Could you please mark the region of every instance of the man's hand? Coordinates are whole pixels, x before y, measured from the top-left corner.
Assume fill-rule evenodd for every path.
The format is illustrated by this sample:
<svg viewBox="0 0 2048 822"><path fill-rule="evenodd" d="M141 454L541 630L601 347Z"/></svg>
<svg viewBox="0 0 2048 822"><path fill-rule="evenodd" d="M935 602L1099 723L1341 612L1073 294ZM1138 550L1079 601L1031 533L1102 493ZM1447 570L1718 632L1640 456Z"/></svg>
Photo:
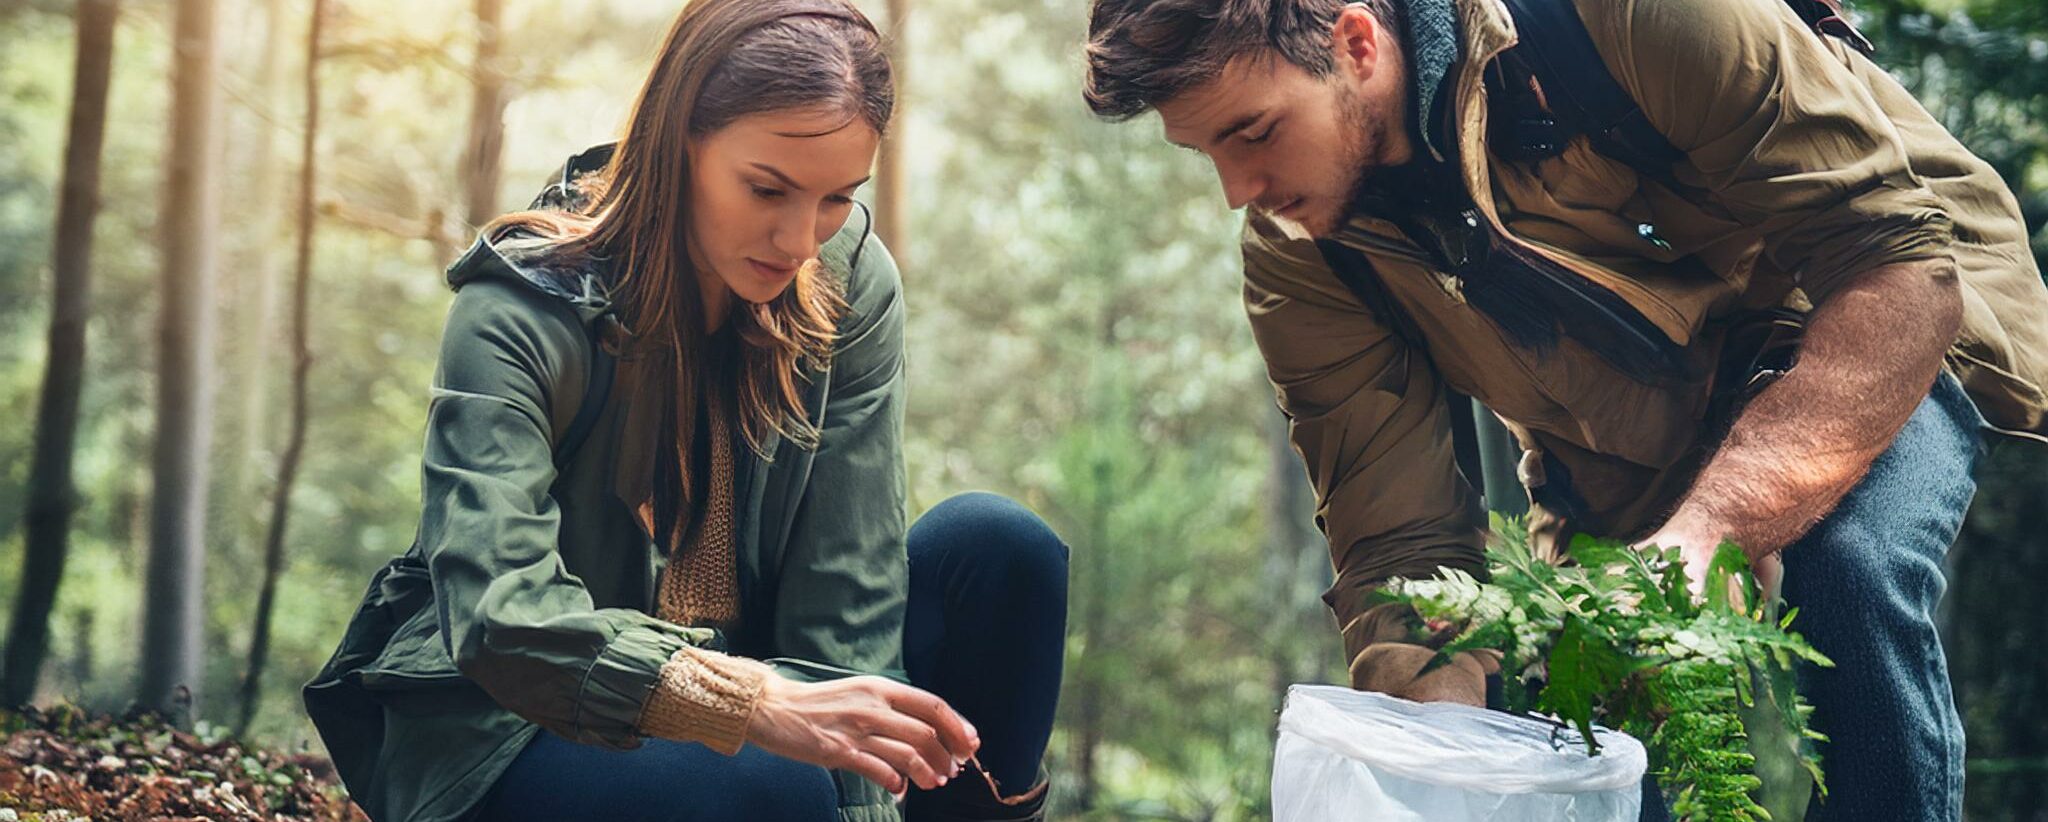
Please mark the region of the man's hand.
<svg viewBox="0 0 2048 822"><path fill-rule="evenodd" d="M1694 602L1702 601L1706 597L1705 588L1709 569L1721 540L1682 536L1661 531L1635 544L1636 550L1676 547L1680 549L1680 558ZM1766 599L1775 597L1782 577L1783 565L1779 554L1772 553L1759 558L1751 557L1751 569ZM1726 594L1730 603L1740 610L1746 607L1739 582L1730 578Z"/></svg>
<svg viewBox="0 0 2048 822"><path fill-rule="evenodd" d="M854 772L899 795L906 790L905 777L922 789L934 789L959 773L959 764L978 750L978 733L939 697L919 689L876 676L863 676L812 684L769 676L760 702L747 725L746 741L769 752L801 762Z"/></svg>
<svg viewBox="0 0 2048 822"><path fill-rule="evenodd" d="M1437 651L1425 646L1393 642L1381 642L1368 647L1352 661L1351 680L1355 687L1420 702L1452 702L1478 707L1486 707L1486 676L1499 670L1501 657L1498 651L1482 650L1459 653L1448 663L1425 671L1437 656Z"/></svg>

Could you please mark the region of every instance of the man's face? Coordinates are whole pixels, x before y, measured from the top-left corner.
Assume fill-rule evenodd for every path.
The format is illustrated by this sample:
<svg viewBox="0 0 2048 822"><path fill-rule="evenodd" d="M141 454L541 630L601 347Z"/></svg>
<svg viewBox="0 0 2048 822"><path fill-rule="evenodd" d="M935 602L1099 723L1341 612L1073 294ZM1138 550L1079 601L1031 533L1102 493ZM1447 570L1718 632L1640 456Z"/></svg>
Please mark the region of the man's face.
<svg viewBox="0 0 2048 822"><path fill-rule="evenodd" d="M1411 149L1404 122L1406 92L1395 45L1370 14L1357 6L1344 10L1335 27L1334 48L1338 66L1329 76L1318 78L1276 54L1240 58L1229 63L1217 77L1157 106L1167 140L1209 156L1217 170L1229 208L1252 207L1303 226L1313 237L1329 236L1340 226L1354 198L1373 169L1406 162Z"/></svg>

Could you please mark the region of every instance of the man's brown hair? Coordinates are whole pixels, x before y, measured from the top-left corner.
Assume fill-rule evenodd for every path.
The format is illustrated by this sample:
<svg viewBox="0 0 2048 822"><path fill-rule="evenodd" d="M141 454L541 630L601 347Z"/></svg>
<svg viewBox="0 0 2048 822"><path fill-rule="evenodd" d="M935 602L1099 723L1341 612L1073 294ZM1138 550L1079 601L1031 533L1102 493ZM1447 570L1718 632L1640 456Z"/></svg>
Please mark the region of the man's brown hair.
<svg viewBox="0 0 2048 822"><path fill-rule="evenodd" d="M1215 78L1230 61L1246 56L1265 57L1276 55L1316 77L1325 77L1336 68L1331 53L1331 30L1346 0L1096 0L1091 15L1087 53L1088 69L1084 98L1097 115L1118 120L1133 118L1195 86ZM1360 0L1383 25L1394 25L1394 0Z"/></svg>

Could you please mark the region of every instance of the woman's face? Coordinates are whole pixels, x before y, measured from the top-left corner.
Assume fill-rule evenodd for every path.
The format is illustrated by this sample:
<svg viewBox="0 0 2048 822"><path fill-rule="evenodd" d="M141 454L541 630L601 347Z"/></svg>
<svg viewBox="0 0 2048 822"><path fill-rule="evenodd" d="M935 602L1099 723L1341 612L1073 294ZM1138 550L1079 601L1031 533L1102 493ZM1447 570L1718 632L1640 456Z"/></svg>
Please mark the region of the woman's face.
<svg viewBox="0 0 2048 822"><path fill-rule="evenodd" d="M822 244L842 227L852 211L854 190L868 179L880 137L864 120L837 112L792 111L751 114L694 141L690 147L693 180L690 194L691 244L713 326L721 324L730 295L752 303L769 303L791 285L800 266L817 257Z"/></svg>

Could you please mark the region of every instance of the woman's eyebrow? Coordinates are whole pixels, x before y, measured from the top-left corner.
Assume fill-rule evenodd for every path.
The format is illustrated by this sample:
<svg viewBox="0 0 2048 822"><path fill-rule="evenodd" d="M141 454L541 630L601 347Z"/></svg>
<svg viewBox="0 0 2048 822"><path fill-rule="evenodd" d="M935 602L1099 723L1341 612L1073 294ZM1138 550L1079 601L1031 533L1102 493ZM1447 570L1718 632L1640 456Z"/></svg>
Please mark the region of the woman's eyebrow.
<svg viewBox="0 0 2048 822"><path fill-rule="evenodd" d="M751 162L751 166L756 169L772 176L782 185L788 188L801 190L805 188L780 170L768 164L759 162ZM872 176L865 176L836 190L856 189L870 180Z"/></svg>

